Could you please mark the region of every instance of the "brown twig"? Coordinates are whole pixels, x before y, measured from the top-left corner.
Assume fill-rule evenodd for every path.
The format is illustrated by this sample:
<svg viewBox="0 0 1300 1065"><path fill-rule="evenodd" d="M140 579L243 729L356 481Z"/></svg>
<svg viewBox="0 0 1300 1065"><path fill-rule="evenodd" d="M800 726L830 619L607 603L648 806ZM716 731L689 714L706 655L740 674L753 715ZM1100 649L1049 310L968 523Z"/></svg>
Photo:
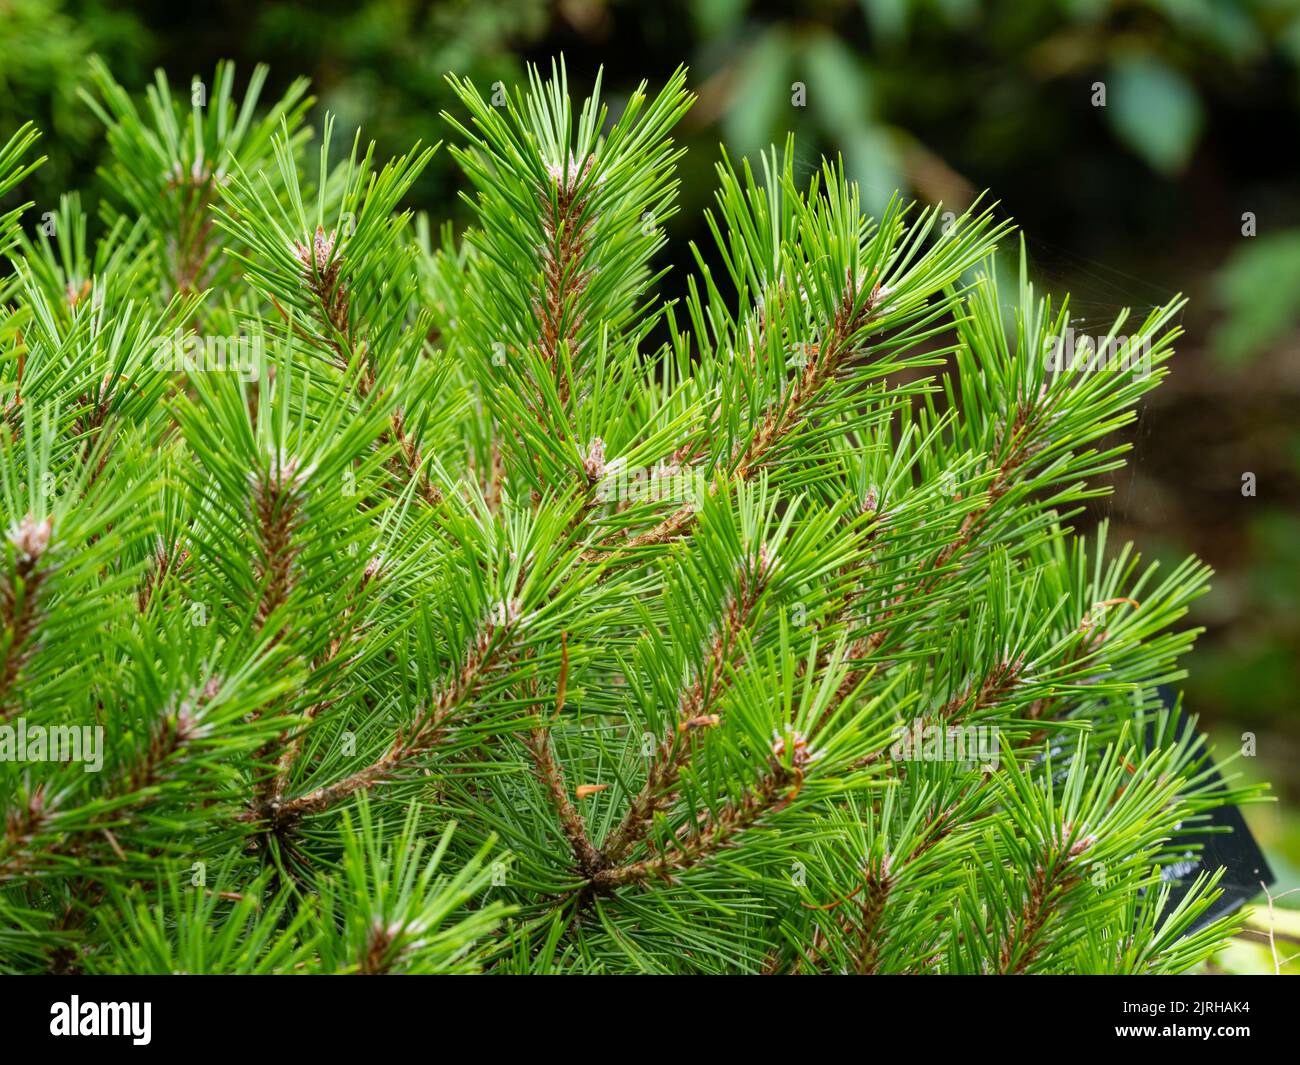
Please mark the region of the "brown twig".
<svg viewBox="0 0 1300 1065"><path fill-rule="evenodd" d="M946 567L961 556L972 546L983 523L995 505L1012 487L1011 477L1029 458L1033 453L1032 432L1038 420L1030 409L1022 405L1018 409L1007 435L1008 453L994 470L983 502L965 515L958 530L957 536L934 555L918 575L919 586L914 590L900 593L892 598L876 621L886 623L854 641L848 655L854 661L865 662L883 646L897 627L887 624L905 604L912 600L923 598L933 592L946 575ZM861 682L870 668L864 664L847 673L839 688L836 705L849 695Z"/></svg>
<svg viewBox="0 0 1300 1065"><path fill-rule="evenodd" d="M0 649L3 659L0 663L0 720L7 720L20 705L12 696L14 687L34 649L33 636L39 623L41 593L48 574L41 562L48 548L52 532L52 520L48 517L38 523L29 513L8 536L14 554L12 570L0 576Z"/></svg>
<svg viewBox="0 0 1300 1065"><path fill-rule="evenodd" d="M733 662L739 647L741 634L750 623L768 577L766 560L761 556L758 562L744 562L739 573L736 593L731 598L699 673L681 695L675 720L668 734L661 738L644 784L632 801L621 822L606 841L603 850L609 862L620 862L644 836L657 813L667 808L675 798L676 786L693 750L693 737L721 722L714 711L728 686L728 668Z"/></svg>
<svg viewBox="0 0 1300 1065"><path fill-rule="evenodd" d="M792 802L802 781L802 767L789 768L774 759L751 790L738 802L728 803L714 815L673 839L671 850L654 857L601 870L591 880L592 887L599 891L606 891L631 884L671 877L694 866L706 858L735 844L737 837L764 817L777 813Z"/></svg>
<svg viewBox="0 0 1300 1065"><path fill-rule="evenodd" d="M304 723L296 729L282 733L276 743L283 751L278 761L271 798L272 805L282 803L287 789L292 771L300 755L303 743L311 725L322 712L338 701L338 697L315 700L307 709ZM357 616L358 602L382 570L377 560L371 560L364 570L360 584L355 590L344 609L339 630L333 638L323 658L315 664L321 670L335 661L343 648L355 639L358 627Z"/></svg>
<svg viewBox="0 0 1300 1065"><path fill-rule="evenodd" d="M518 625L518 604L516 600L503 612L506 616L486 623L470 648L464 663L451 680L435 694L429 705L408 732L398 734L387 752L373 763L340 780L297 797L256 811L247 816L266 819L279 828L289 827L306 815L323 811L351 795L366 790L391 777L406 765L439 745L457 712L476 692L492 668L513 641Z"/></svg>
<svg viewBox="0 0 1300 1065"><path fill-rule="evenodd" d="M769 462L781 444L802 421L820 393L861 350L853 341L871 321L878 307L888 293L877 283L860 303L857 279L850 278L842 300L825 338L820 344L809 345L810 357L801 372L768 407L758 429L732 451L728 467L736 481L744 482ZM696 507L687 502L650 530L628 539L618 546L618 550L627 550L666 543L685 532L695 522ZM710 491L719 490L716 480Z"/></svg>
<svg viewBox="0 0 1300 1065"><path fill-rule="evenodd" d="M1086 838L1077 841L1069 848L1058 852L1044 864L1040 865L1029 883L1028 897L1004 937L998 955L998 973L1007 975L1022 974L1030 967L1042 949L1042 932L1059 903L1060 895L1081 880L1071 864L1092 842Z"/></svg>
<svg viewBox="0 0 1300 1065"><path fill-rule="evenodd" d="M588 250L589 232L594 220L587 212L588 197L579 191L589 176L595 159L589 156L580 164L572 159L550 168L554 188L540 190L550 209L542 215L543 244L541 254L544 291L532 306L539 328L539 348L548 368L554 376L561 405L567 400L568 384L563 372L561 349L574 343L583 321L582 312L574 306L590 282L591 272L582 265Z"/></svg>
<svg viewBox="0 0 1300 1065"><path fill-rule="evenodd" d="M356 336L351 318L351 299L342 268L345 259L336 252L337 235L333 232L327 235L319 225L309 247L301 242L295 242L295 253L303 272L303 282L316 300L316 316L335 336L324 338L334 352L339 370L348 371L355 359L361 360L356 383L362 400L369 399L378 388L377 369L371 349L364 339ZM441 490L433 484L423 466L423 459L414 437L407 431L404 412L397 407L389 414L389 425L380 439L381 445L395 445L396 450L389 464L390 471L399 479L414 480L419 497L431 506L441 504L443 497ZM273 299L276 309L287 324L291 319ZM307 339L315 339L294 324L293 329Z"/></svg>

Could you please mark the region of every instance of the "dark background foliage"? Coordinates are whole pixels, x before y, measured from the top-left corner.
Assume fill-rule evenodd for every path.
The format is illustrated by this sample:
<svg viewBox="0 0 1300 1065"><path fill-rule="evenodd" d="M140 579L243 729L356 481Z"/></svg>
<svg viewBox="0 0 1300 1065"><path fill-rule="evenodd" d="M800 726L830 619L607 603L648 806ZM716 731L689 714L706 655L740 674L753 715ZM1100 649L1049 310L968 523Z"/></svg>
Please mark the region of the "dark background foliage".
<svg viewBox="0 0 1300 1065"><path fill-rule="evenodd" d="M1300 830L1291 811L1300 795L1300 416L1300 78L1300 1L1283 0L813 0L787 5L739 0L483 0L336 2L109 3L104 0L0 0L0 135L35 117L50 161L24 190L45 211L66 188L90 187L102 141L77 93L89 53L101 53L124 84L142 89L156 65L181 85L227 56L238 61L242 80L257 60L270 63L273 90L304 73L345 131L359 124L385 155L447 135L438 113L453 102L442 75L452 69L483 83L518 83L525 63L564 55L573 85L585 92L601 68L612 105L642 77L657 83L684 61L700 99L681 132L691 142L669 258L685 264L687 240L708 241L700 214L711 198L719 143L750 154L794 130L809 174L822 153L839 153L875 208L896 188L958 209L985 188L1024 229L1036 281L1054 294L1070 293L1077 328L1104 333L1122 307L1140 313L1180 291L1191 297L1172 374L1140 416L1132 462L1094 512L1157 558L1194 551L1218 569L1213 591L1196 609L1207 634L1189 661L1188 706L1208 722L1224 751L1236 750L1245 731L1258 734L1258 758L1240 763L1247 776L1274 780L1283 804L1249 812L1286 884L1300 861ZM414 192L414 206L463 223L450 157L441 152ZM1245 473L1256 475L1257 495L1241 494ZM669 295L684 287L680 270L665 282ZM1106 85L1106 107L1093 106L1097 82ZM1242 235L1247 211L1256 219L1257 236ZM791 103L797 82L807 94L804 107Z"/></svg>

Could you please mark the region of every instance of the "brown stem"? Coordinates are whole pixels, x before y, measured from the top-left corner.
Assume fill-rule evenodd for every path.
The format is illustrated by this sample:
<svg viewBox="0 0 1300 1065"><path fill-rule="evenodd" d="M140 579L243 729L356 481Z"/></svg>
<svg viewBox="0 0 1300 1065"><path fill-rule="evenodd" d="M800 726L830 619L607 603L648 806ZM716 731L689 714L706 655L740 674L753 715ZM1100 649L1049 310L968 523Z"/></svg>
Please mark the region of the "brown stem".
<svg viewBox="0 0 1300 1065"><path fill-rule="evenodd" d="M314 701L305 714L306 721L296 729L282 733L276 744L283 749L278 761L271 797L272 804L282 804L292 771L300 755L303 742L311 725L320 714L339 700L338 696ZM337 659L341 650L355 638L358 629L357 616L358 599L363 596L370 584L380 574L380 565L372 560L364 570L361 582L344 609L339 632L334 636L326 653L316 664L318 670L326 667Z"/></svg>
<svg viewBox="0 0 1300 1065"><path fill-rule="evenodd" d="M1042 932L1057 907L1062 894L1081 880L1073 870L1072 862L1091 844L1090 838L1075 842L1068 850L1052 849L1057 852L1037 869L1029 884L1028 897L1008 930L999 950L998 974L1013 975L1024 973L1040 954L1043 945Z"/></svg>
<svg viewBox="0 0 1300 1065"><path fill-rule="evenodd" d="M851 279L824 342L810 347L810 355L802 372L767 409L763 421L751 437L733 450L728 467L737 481L745 481L769 462L782 443L802 421L820 393L861 350L852 340L869 324L882 298L878 283L859 307L857 283ZM650 530L628 539L619 546L624 550L662 544L682 534L694 523L697 509L691 504L684 504Z"/></svg>
<svg viewBox="0 0 1300 1065"><path fill-rule="evenodd" d="M549 728L539 727L528 731L522 739L533 758L536 775L548 793L582 874L588 878L606 865L605 858L590 841L585 822L570 798L564 771L555 754Z"/></svg>
<svg viewBox="0 0 1300 1065"><path fill-rule="evenodd" d="M541 190L551 209L541 217L545 242L542 249L543 291L532 307L539 327L539 347L546 364L554 376L561 404L566 401L568 386L562 371L561 348L574 343L583 320L581 312L568 306L579 298L590 282L590 271L581 267L587 253L591 218L583 218L587 205L587 197L579 194L579 188L590 172L593 161L589 156L580 166L574 161L560 161L558 170L553 172L555 196L552 202L550 189Z"/></svg>
<svg viewBox="0 0 1300 1065"><path fill-rule="evenodd" d="M409 733L399 733L387 752L373 763L338 781L276 805L269 805L247 816L268 819L280 827L287 827L306 815L323 811L355 793L366 790L387 779L406 765L440 744L457 712L474 694L491 669L515 638L518 617L516 603L502 624L488 623L473 644L464 664L448 684L436 693L428 708L420 716Z"/></svg>
<svg viewBox="0 0 1300 1065"><path fill-rule="evenodd" d="M570 800L566 777L555 751L549 726L539 726L528 731L523 737L523 742L533 759L535 772L548 794L582 875L588 877L606 864L604 857L591 842L584 819ZM562 660L556 687L554 714L558 717L565 704L569 666L567 634L561 633ZM535 701L537 694L537 685L535 679L530 686Z"/></svg>
<svg viewBox="0 0 1300 1065"><path fill-rule="evenodd" d="M893 596L878 620L886 623L907 603L930 594L945 577L944 567L960 557L972 546L983 523L994 506L1011 488L1013 475L1030 457L1033 449L1031 437L1036 420L1029 408L1021 405L1006 437L1009 447L1008 454L994 471L983 503L964 517L955 539L939 550L921 572L918 588ZM874 655L887 641L896 627L887 624L853 642L848 655L851 660L862 662ZM867 674L868 666L862 665L848 672L842 682L833 705L837 705L850 695Z"/></svg>
<svg viewBox="0 0 1300 1065"><path fill-rule="evenodd" d="M171 269L171 279L175 293L198 292L209 279L202 275L204 264L210 256L212 227L208 207L217 200L217 176L207 167L188 174L181 173L179 167L166 186L168 190L179 190L181 198L178 227L175 237L168 240L164 250Z"/></svg>
<svg viewBox="0 0 1300 1065"><path fill-rule="evenodd" d="M151 734L149 744L140 759L107 788L107 796L114 799L136 796L131 801L114 804L109 812L93 817L84 830L65 834L41 848L40 854L49 857L81 856L87 840L102 834L110 822L119 820L123 814L146 805L155 799L152 790L165 781L169 764L181 753L197 732L199 709L216 694L217 682L211 679L202 690L191 694L174 713L166 716ZM21 874L30 867L34 844L51 818L51 812L45 801L43 788L39 787L32 792L25 810L20 814L9 814L4 839L6 856L0 862L0 884ZM106 840L119 855L120 850L110 833Z"/></svg>
<svg viewBox="0 0 1300 1065"><path fill-rule="evenodd" d="M368 399L377 388L377 370L371 350L365 339L356 335L351 320L350 294L342 272L343 258L335 254L336 233L326 235L322 227L318 227L310 247L295 241L295 251L303 270L303 281L316 299L315 315L335 336L325 338L334 352L339 368L346 371L357 356L363 360L356 385L362 399ZM419 497L432 506L441 503L443 497L440 489L428 478L417 443L406 429L404 411L396 409L390 414L389 425L380 438L381 445L396 444L396 450L388 467L399 479L414 480ZM278 303L274 305L285 322L290 320ZM312 338L295 326L295 330L308 339Z"/></svg>
<svg viewBox="0 0 1300 1065"><path fill-rule="evenodd" d="M645 835L657 814L667 808L675 798L677 784L694 748L692 740L696 734L719 723L713 712L728 687L728 666L733 664L743 630L752 622L752 616L765 584L765 564L761 561L751 570L751 563L745 563L739 575L737 594L732 597L700 671L693 682L681 695L676 720L667 736L661 738L644 785L633 799L623 819L607 840L603 849L609 862L620 862Z"/></svg>
<svg viewBox="0 0 1300 1065"><path fill-rule="evenodd" d="M883 945L882 921L893 883L887 868L873 865L864 872L863 890L860 896L856 926L856 941L853 953L855 972L859 975L874 975L878 969L880 952Z"/></svg>
<svg viewBox="0 0 1300 1065"><path fill-rule="evenodd" d="M673 840L673 850L658 856L601 870L590 881L594 889L602 891L659 878L667 878L691 868L706 858L735 844L737 836L767 815L775 814L787 806L798 791L803 774L798 768L792 770L773 760L758 782L739 802L728 803L714 816L707 817L703 823Z"/></svg>
<svg viewBox="0 0 1300 1065"><path fill-rule="evenodd" d="M302 496L300 492L302 481L296 460L275 456L269 474L258 478L254 494L253 509L259 553L254 566L261 593L258 601L257 618L258 628L263 627L274 611L284 605L296 581L295 563L300 550L293 540L301 521Z"/></svg>
<svg viewBox="0 0 1300 1065"><path fill-rule="evenodd" d="M138 592L137 605L140 613L146 613L152 601L154 593L169 575L179 570L188 560L188 552L177 543L170 551L160 543L156 550L152 565L146 571L143 583Z"/></svg>
<svg viewBox="0 0 1300 1065"><path fill-rule="evenodd" d="M254 570L260 590L255 625L261 631L277 610L284 606L296 582L296 561L300 550L294 538L300 526L303 497L301 491L302 483L296 460L275 455L268 474L257 476L252 506L258 553L254 563ZM271 776L258 780L255 790L259 806L268 801L275 787L275 778ZM269 741L256 752L255 759L260 764L269 758L275 747L274 741ZM252 713L255 718L262 718L264 711L260 707ZM272 638L277 642L281 635L277 631Z"/></svg>
<svg viewBox="0 0 1300 1065"><path fill-rule="evenodd" d="M14 554L12 571L0 577L0 631L3 635L3 660L0 664L0 721L9 719L20 706L14 695L13 690L34 649L32 638L38 625L40 616L38 608L40 594L48 573L40 563L48 547L52 531L51 518L38 523L28 514L9 537Z"/></svg>

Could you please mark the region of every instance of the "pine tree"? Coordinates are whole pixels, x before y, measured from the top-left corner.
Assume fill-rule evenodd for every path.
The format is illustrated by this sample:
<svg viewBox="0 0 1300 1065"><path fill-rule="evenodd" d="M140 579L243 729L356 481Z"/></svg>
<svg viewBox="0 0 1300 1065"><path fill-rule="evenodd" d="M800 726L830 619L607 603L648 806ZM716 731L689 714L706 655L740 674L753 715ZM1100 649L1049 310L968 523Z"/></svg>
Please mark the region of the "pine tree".
<svg viewBox="0 0 1300 1065"><path fill-rule="evenodd" d="M594 95L575 110L562 66L507 94L451 77L458 113L445 115L474 224L458 237L404 207L433 146L382 162L362 140L309 131L304 83L264 110L260 68L239 100L229 64L178 100L161 74L142 107L98 64L87 97L112 151L94 224L71 193L52 212L0 216L0 245L12 267L0 283L2 558L0 969L17 972L344 972L1143 973L1183 971L1208 956L1235 926L1201 919L1217 894L1213 873L1175 903L1159 870L1184 854L1207 809L1250 797L1214 776L1196 735L1163 710L1157 687L1175 683L1196 632L1178 626L1209 575L1192 559L1166 573L1069 526L1126 450L1118 433L1166 371L1182 301L1117 320L1105 344L1121 368L1046 358L1068 333L1069 309L1034 293L1023 252L1010 285L993 258L1011 232L985 204L957 216L896 202L873 220L835 162L806 180L788 143L752 163L721 156L710 252L697 249L683 301L657 295L680 154L670 135L692 101L680 71L654 96L642 84L615 119ZM0 152L0 193L30 173L36 133L25 127Z"/></svg>

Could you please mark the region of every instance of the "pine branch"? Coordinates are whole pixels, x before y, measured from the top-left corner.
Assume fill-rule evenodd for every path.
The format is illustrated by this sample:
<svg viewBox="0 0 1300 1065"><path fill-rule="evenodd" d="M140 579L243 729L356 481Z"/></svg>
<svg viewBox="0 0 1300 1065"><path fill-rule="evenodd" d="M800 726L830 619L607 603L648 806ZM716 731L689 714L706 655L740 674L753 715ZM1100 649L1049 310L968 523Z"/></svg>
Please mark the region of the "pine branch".
<svg viewBox="0 0 1300 1065"><path fill-rule="evenodd" d="M3 627L3 667L0 671L0 720L7 720L20 710L20 704L13 699L12 693L24 667L34 650L32 642L38 624L41 590L48 574L41 561L49 545L52 529L50 518L38 524L29 514L9 536L11 559L8 570L0 580L0 623Z"/></svg>
<svg viewBox="0 0 1300 1065"><path fill-rule="evenodd" d="M1085 853L1091 842L1087 840L1078 840L1071 845L1067 851L1047 857L1029 884L1026 901L999 949L998 973L1005 975L1021 974L1029 968L1040 953L1045 926L1058 904L1059 897L1080 881L1070 863Z"/></svg>
<svg viewBox="0 0 1300 1065"><path fill-rule="evenodd" d="M742 634L752 623L756 606L765 588L768 560L761 554L757 560L745 560L737 575L737 591L727 604L721 623L709 649L703 666L693 682L683 691L677 710L677 719L671 732L660 740L644 784L632 801L622 821L606 840L602 849L606 864L620 862L646 834L655 816L674 802L676 785L692 754L695 734L719 725L718 705L726 691L728 670L737 667Z"/></svg>
<svg viewBox="0 0 1300 1065"><path fill-rule="evenodd" d="M519 619L518 604L514 602L504 607L500 619L485 624L471 646L459 670L448 683L435 694L412 728L396 737L388 751L373 763L338 781L270 807L261 813L278 827L291 826L306 815L321 812L357 793L369 790L427 754L445 740L448 727L465 704L471 700L489 672L507 653L517 629Z"/></svg>
<svg viewBox="0 0 1300 1065"><path fill-rule="evenodd" d="M536 773L546 789L578 865L579 873L588 877L606 864L605 856L591 843L584 819L572 802L564 771L557 758L549 728L535 728L524 734L523 741L533 759Z"/></svg>
<svg viewBox="0 0 1300 1065"><path fill-rule="evenodd" d="M203 706L217 694L218 682L213 678L201 692L193 692L171 712L164 715L150 732L146 747L105 790L101 800L103 809L70 830L60 830L59 807L47 799L40 786L30 793L26 806L16 817L12 813L6 826L5 847L0 853L0 884L16 878L45 875L62 863L75 861L89 870L99 864L91 850L103 842L118 859L125 858L111 831L113 826L156 801L160 787L175 780L191 743L203 734Z"/></svg>
<svg viewBox="0 0 1300 1065"><path fill-rule="evenodd" d="M103 215L88 218L75 192L60 198L52 232L0 213L0 507L8 531L0 577L0 969L10 971L315 973L490 972L1184 972L1217 949L1232 921L1200 923L1216 898L1212 870L1174 907L1159 868L1185 856L1199 817L1255 793L1219 782L1195 733L1173 734L1154 689L1177 682L1197 631L1184 621L1209 572L1193 559L1157 574L1128 548L1076 537L1067 524L1121 462L1134 409L1167 371L1181 300L1115 323L1105 341L1117 370L1051 361L1071 324L1068 308L1035 296L1022 243L1018 286L1001 282L992 257L1007 231L981 206L954 219L895 200L873 220L839 164L808 176L792 140L752 165L723 158L708 224L717 251L695 252L684 301L660 298L665 221L677 210L674 129L692 104L684 70L608 112L596 94L576 105L561 64L489 97L457 76L449 121L474 223L460 232L406 212L433 147L383 161L358 133L340 157L329 115L318 139L305 127L306 85L264 102L260 68L238 99L229 65L182 97L160 76L141 105L96 64L90 101L108 140ZM998 728L1000 764L900 756L897 729L908 720L939 735ZM0 148L0 196L30 172L28 127Z"/></svg>
<svg viewBox="0 0 1300 1065"><path fill-rule="evenodd" d="M759 823L761 819L778 813L792 801L802 777L801 767L790 768L775 761L761 776L757 785L737 802L729 803L699 825L671 841L671 850L659 856L600 870L590 879L594 889L602 891L661 878L665 879L684 872L721 851L735 845L740 834Z"/></svg>

